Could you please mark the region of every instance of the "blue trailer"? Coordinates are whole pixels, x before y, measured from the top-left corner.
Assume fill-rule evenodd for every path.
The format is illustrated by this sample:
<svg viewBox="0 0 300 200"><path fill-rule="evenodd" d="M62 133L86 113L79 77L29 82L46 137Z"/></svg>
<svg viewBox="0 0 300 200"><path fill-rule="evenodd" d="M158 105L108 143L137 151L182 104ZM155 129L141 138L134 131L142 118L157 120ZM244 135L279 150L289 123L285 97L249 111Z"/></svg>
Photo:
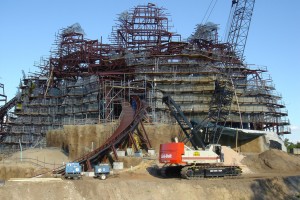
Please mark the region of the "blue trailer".
<svg viewBox="0 0 300 200"><path fill-rule="evenodd" d="M101 180L105 180L110 173L110 168L109 164L101 164L94 166L94 170L95 178L100 178Z"/></svg>
<svg viewBox="0 0 300 200"><path fill-rule="evenodd" d="M82 169L79 163L67 163L65 169L65 178L68 178L77 179L81 178L81 175Z"/></svg>

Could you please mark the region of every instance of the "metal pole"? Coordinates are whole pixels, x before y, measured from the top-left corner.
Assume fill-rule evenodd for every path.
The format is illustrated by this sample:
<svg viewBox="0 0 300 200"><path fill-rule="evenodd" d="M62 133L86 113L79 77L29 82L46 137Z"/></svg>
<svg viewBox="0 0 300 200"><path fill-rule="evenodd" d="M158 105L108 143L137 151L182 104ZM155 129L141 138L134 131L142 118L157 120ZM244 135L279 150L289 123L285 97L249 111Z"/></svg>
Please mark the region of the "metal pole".
<svg viewBox="0 0 300 200"><path fill-rule="evenodd" d="M236 129L236 152L240 152L238 150L237 144L238 146L238 129Z"/></svg>
<svg viewBox="0 0 300 200"><path fill-rule="evenodd" d="M20 139L19 138L20 151L20 159L22 163L22 147Z"/></svg>

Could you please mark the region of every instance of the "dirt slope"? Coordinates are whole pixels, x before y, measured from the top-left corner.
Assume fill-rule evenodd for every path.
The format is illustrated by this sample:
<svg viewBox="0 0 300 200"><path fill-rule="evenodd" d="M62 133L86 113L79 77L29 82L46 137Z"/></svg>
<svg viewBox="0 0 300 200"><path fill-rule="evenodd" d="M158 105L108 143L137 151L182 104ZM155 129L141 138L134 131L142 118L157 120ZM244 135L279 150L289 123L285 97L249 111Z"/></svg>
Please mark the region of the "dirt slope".
<svg viewBox="0 0 300 200"><path fill-rule="evenodd" d="M300 172L300 157L295 156L279 150L273 149L271 149L259 154L255 154L247 155L242 161L242 163L246 165L254 172L278 172L282 173L289 172Z"/></svg>
<svg viewBox="0 0 300 200"><path fill-rule="evenodd" d="M136 159L132 161L128 158L123 158L127 166L135 164L138 166L120 171L116 171L107 180L103 181L88 177L85 177L81 180L64 180L60 182L16 182L6 181L4 185L0 186L0 200L23 199L27 200L47 199L45 200L68 199L76 200L87 199L109 199L113 200L124 199L150 199L148 200L165 199L179 200L186 199L205 199L209 200L228 199L232 200L249 199L255 200L260 199L266 200L281 199L300 199L300 158L277 150L270 150L260 154L247 155L243 159L243 155L237 154L230 149L225 149L227 152L227 163L239 163L242 159L242 163L250 168L253 173L249 174L245 174L238 178L190 180L180 179L165 179L149 174L151 167L158 165L157 159ZM40 169L38 167L22 163L16 163L13 166L8 164L1 167L11 167L7 170L16 176L22 177L23 176L27 177L35 170ZM43 152L49 153L49 157L61 159L51 150L38 150L27 154L33 157L39 156L43 157ZM0 168L0 175L4 170ZM21 168L25 171L20 173ZM4 163L9 161L5 159ZM14 155L18 158L18 154ZM10 158L13 160L14 156Z"/></svg>
<svg viewBox="0 0 300 200"><path fill-rule="evenodd" d="M26 178L48 171L65 163L69 161L68 157L64 154L62 152L59 148L53 148L39 149L29 149L22 152L22 162L20 156L20 152L16 152L9 157L4 159L0 162L0 180L2 179L6 180L12 178Z"/></svg>
<svg viewBox="0 0 300 200"><path fill-rule="evenodd" d="M299 183L300 185L300 176L267 178L257 179L248 178L240 179L234 179L192 180L170 179L162 179L143 174L132 172L131 173L121 174L103 181L85 177L84 179L75 181L71 180L64 180L61 182L44 182L38 183L32 182L7 182L4 186L0 187L0 199L5 200L17 199L32 200L43 199L47 200L66 199L78 200L87 199L109 199L114 200L123 199L127 200L136 199L155 200L166 199L179 200L186 199L193 200L204 199L225 200L229 199L233 200L248 199L262 199L266 200L271 199L296 199L300 192Z"/></svg>

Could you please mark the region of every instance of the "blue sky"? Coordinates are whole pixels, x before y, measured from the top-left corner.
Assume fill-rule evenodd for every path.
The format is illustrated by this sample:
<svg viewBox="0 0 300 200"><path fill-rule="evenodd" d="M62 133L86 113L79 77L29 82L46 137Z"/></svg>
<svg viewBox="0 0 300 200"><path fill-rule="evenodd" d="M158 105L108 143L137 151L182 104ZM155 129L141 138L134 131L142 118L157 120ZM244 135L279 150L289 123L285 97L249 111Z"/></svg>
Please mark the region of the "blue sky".
<svg viewBox="0 0 300 200"><path fill-rule="evenodd" d="M109 1L97 0L88 0L84 1L74 0L1 0L0 5L0 78L0 82L5 84L5 91L9 99L15 95L23 70L27 73L37 71L33 63L39 61L41 56L49 56L49 52L53 46L55 35L59 29L64 28L77 22L80 23L86 34L86 38L99 40L102 35L103 42L108 42L108 37L119 13L140 4L144 5L150 2L167 9L174 26L173 30L182 35L186 39L193 31L196 24L201 23L211 0L154 0L150 1L132 0L113 0ZM293 134L285 136L295 142L300 140L300 93L298 89L300 82L300 36L300 11L300 0L256 0L253 16L245 51L246 63L267 66L277 90L282 96L288 111ZM219 36L223 39L232 0L213 0L217 2L208 20L220 25Z"/></svg>

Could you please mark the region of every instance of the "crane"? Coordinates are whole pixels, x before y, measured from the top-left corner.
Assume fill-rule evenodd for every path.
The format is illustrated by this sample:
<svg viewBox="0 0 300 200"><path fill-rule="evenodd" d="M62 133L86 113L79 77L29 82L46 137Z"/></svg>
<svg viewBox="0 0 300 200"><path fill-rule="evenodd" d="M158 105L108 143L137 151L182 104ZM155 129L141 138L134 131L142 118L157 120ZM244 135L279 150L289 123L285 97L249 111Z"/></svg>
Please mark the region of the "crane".
<svg viewBox="0 0 300 200"><path fill-rule="evenodd" d="M232 3L229 20L231 20L231 22L229 30L227 34L227 43L231 44L233 49L232 49L241 60L243 60L243 56L247 39L251 21L254 8L255 0L232 0Z"/></svg>
<svg viewBox="0 0 300 200"><path fill-rule="evenodd" d="M206 130L205 132L209 133L205 135L211 136L206 138L206 143L212 142L213 143L218 143L222 133L223 129L222 127L226 124L226 120L229 113L230 112L231 102L235 93L235 79L239 77L232 76L234 74L232 65L235 65L232 59L223 63L224 67L220 74L224 76L223 79L228 81L220 81L216 80L216 87L210 103L210 107L207 120L213 123L211 124L207 123ZM236 57L243 63L243 56L246 43L251 21L254 8L255 0L232 0L231 10L229 18L230 26L229 30L227 34L227 43L232 47L231 51L234 52ZM220 126L218 126L218 123L224 123ZM200 125L204 123L200 123L199 127Z"/></svg>
<svg viewBox="0 0 300 200"><path fill-rule="evenodd" d="M234 84L237 77L233 76L234 72L233 73L234 68L233 65L237 65L233 61L233 57L230 59L223 62L224 67L220 69L221 72L219 76L217 76L215 83L215 90L213 95L211 99L208 117L196 126L195 129L201 129L207 134L203 134L206 136L205 141L206 144L211 143L218 143L222 133L223 128L221 127L225 126L227 117L230 111L231 104L233 97L235 93L235 86ZM254 8L255 0L232 0L231 9L229 19L227 23L231 25L227 34L227 42L231 47L231 52L234 52L236 58L240 59L240 64L244 63L243 62L243 56L246 43L251 21Z"/></svg>
<svg viewBox="0 0 300 200"><path fill-rule="evenodd" d="M221 145L217 144L210 144L206 145L201 132L203 127L202 125L193 125L187 118L182 111L179 105L169 96L164 96L162 100L170 110L172 115L176 120L184 133L179 142L160 144L159 161L165 165L160 170L161 175L167 177L178 176L183 178L190 179L198 177L214 177L237 176L241 174L241 168L238 166L224 165L224 157ZM191 143L193 148L186 146L187 141Z"/></svg>
<svg viewBox="0 0 300 200"><path fill-rule="evenodd" d="M234 92L234 86L233 73L232 69L226 70L227 66L233 65L229 62L224 62L224 72L226 81L224 85L216 79L216 88L211 101L208 116L207 118L198 124L191 124L184 115L179 106L168 96L163 98L163 102L166 104L184 132L185 133L182 142L176 143L160 144L160 153L159 158L160 162L166 164L161 170L161 175L180 174L182 178L207 177L232 176L239 175L241 172L239 166L225 166L220 165L222 162L221 146L217 144L219 140L228 115L230 110L230 107ZM255 0L232 0L230 16L231 21L227 39L227 43L232 46L232 50L243 64L243 56L254 8ZM186 140L190 142L195 149L192 149L184 145ZM218 126L219 122L224 122L223 126ZM206 144L208 145L204 148L203 148ZM175 164L177 166L170 166Z"/></svg>

